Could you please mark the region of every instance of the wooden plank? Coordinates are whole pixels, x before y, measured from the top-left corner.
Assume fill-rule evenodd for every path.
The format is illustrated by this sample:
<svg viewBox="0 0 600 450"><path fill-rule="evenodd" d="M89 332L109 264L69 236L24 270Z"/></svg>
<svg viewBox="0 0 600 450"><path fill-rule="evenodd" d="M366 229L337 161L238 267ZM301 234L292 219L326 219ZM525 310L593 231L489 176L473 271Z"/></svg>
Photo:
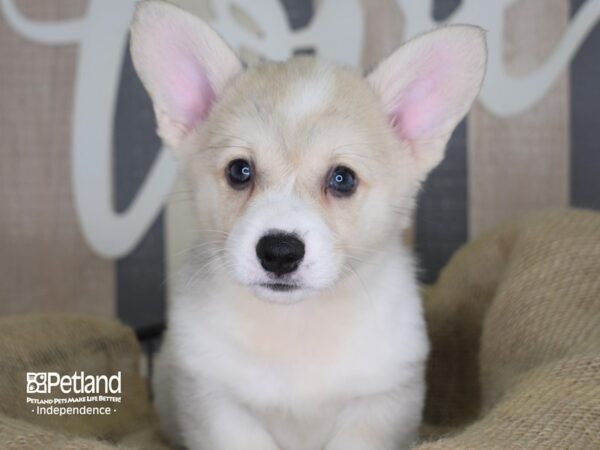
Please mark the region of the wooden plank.
<svg viewBox="0 0 600 450"><path fill-rule="evenodd" d="M395 0L378 0L376 1L362 0L365 23L365 32L362 59L362 65L364 69L368 70L373 68L379 61L388 56L397 48L400 46L404 39L404 15Z"/></svg>
<svg viewBox="0 0 600 450"><path fill-rule="evenodd" d="M0 60L4 62L0 67L0 127L2 160L0 174L0 314L55 312L85 313L101 316L113 316L115 311L114 296L114 263L94 255L84 241L77 221L71 184L70 163L70 133L74 78L77 59L77 46L46 46L25 40L12 30L1 15L0 20ZM31 0L17 3L27 17L38 20L58 20L80 16L85 10L86 2L70 0L47 0L43 2Z"/></svg>
<svg viewBox="0 0 600 450"><path fill-rule="evenodd" d="M569 90L568 71L565 70L542 100L523 113L505 118L496 117L487 111L479 104L474 107L469 120L469 230L472 237L493 226L516 215L541 208L566 206L568 202L569 184ZM514 75L524 74L537 68L553 50L564 32L569 16L569 3L562 0L524 0L515 3L507 10L504 37L505 61L510 73Z"/></svg>

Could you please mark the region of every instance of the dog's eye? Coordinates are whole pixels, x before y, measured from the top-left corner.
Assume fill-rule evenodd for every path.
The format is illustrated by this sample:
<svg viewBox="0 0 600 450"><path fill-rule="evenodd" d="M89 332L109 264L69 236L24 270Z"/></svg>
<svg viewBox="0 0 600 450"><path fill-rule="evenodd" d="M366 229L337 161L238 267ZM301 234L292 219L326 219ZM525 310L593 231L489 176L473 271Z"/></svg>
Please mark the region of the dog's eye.
<svg viewBox="0 0 600 450"><path fill-rule="evenodd" d="M343 166L336 166L330 173L328 181L328 188L333 195L340 196L349 196L353 194L356 189L358 182L356 175L351 169Z"/></svg>
<svg viewBox="0 0 600 450"><path fill-rule="evenodd" d="M247 160L241 159L237 159L230 162L227 168L226 175L228 179L230 185L235 189L243 189L249 185L252 178L253 173L251 164Z"/></svg>

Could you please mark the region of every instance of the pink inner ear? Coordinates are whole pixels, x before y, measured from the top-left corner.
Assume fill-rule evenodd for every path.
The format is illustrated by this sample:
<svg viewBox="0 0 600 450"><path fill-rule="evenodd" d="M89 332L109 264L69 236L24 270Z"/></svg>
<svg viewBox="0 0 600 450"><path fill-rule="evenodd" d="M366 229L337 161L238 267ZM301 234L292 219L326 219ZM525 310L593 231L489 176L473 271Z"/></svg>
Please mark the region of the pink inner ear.
<svg viewBox="0 0 600 450"><path fill-rule="evenodd" d="M413 140L421 138L427 135L427 133L435 127L436 120L436 116L439 112L440 106L435 94L435 83L433 79L422 79L413 83L394 100L390 118L393 127L396 131L401 139L406 140Z"/></svg>
<svg viewBox="0 0 600 450"><path fill-rule="evenodd" d="M389 104L389 114L392 125L400 138L404 140L414 140L435 138L448 131L447 127L454 111L457 93L461 89L460 75L461 71L460 62L446 51L430 49L421 55L421 60L415 62L410 70L414 72L411 81L397 91ZM392 85L388 92L393 93L395 89Z"/></svg>
<svg viewBox="0 0 600 450"><path fill-rule="evenodd" d="M159 134L171 146L178 146L185 135L206 120L213 105L227 81L239 73L242 68L238 59L217 34L203 22L188 12L162 1L144 1L139 3L131 31L131 49L133 61L143 83L152 98L157 117Z"/></svg>
<svg viewBox="0 0 600 450"><path fill-rule="evenodd" d="M192 128L201 121L207 118L211 106L215 99L215 93L211 86L205 71L197 60L191 56L186 58L181 58L176 64L172 63L166 70L168 73L166 82L167 86L164 99L169 113L176 120L181 123L188 129Z"/></svg>

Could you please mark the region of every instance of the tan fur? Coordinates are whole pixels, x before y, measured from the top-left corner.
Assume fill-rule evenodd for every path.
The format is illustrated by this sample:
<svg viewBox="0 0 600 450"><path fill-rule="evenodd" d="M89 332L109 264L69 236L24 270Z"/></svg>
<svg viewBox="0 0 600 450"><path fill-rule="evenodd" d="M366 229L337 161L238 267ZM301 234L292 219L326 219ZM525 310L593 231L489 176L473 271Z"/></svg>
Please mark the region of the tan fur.
<svg viewBox="0 0 600 450"><path fill-rule="evenodd" d="M398 234L408 223L408 212L412 207L418 183L409 160L408 148L398 148L398 141L382 116L378 100L361 75L353 71L323 64L310 57L297 57L285 63L270 63L249 70L233 82L210 116L208 124L189 136L183 146L187 158L181 166L186 170L198 196L198 202L204 210L207 204L214 204L214 209L200 217L204 228L229 230L253 196L280 189L293 177L293 190L316 207L341 240L342 247L361 240L364 247L375 246L393 230ZM319 76L322 72L334 78L334 89L327 104L323 104L323 108L300 121L291 123L286 116L286 100L295 83ZM338 201L324 195L323 186L329 168L337 165L347 165L354 168L360 176L359 189L353 197ZM223 175L228 162L237 157L255 160L259 181L252 191L240 194L229 187ZM390 214L389 205L390 200L398 210L397 219L384 230L373 230L373 223L356 220L360 217L379 217ZM213 194L212 186L218 186L219 201L209 200ZM364 241L365 232L373 236L373 241ZM382 187L377 178L386 178L386 184Z"/></svg>

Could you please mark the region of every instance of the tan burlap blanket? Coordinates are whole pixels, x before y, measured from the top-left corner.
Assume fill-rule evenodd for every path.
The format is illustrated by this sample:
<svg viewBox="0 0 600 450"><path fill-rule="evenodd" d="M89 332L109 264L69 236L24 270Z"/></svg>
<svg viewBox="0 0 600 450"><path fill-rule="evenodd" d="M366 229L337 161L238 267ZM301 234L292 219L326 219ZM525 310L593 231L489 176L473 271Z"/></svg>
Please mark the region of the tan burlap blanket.
<svg viewBox="0 0 600 450"><path fill-rule="evenodd" d="M552 449L600 450L600 214L583 211L557 211L533 215L502 226L462 248L445 269L436 285L425 296L432 347L428 377L426 423L451 436L417 447L421 450L483 449L487 450Z"/></svg>
<svg viewBox="0 0 600 450"><path fill-rule="evenodd" d="M557 211L532 216L504 225L469 244L458 252L443 272L437 284L426 291L426 305L432 345L428 376L429 391L425 415L424 442L414 448L422 450L600 449L600 214L582 211ZM132 331L118 324L94 319L39 316L0 319L0 449L166 449L165 443L159 438L144 382L138 374L139 350ZM105 417L53 417L34 415L26 401L25 371L50 371L66 372L81 371L101 373L123 372L123 401L116 414Z"/></svg>

